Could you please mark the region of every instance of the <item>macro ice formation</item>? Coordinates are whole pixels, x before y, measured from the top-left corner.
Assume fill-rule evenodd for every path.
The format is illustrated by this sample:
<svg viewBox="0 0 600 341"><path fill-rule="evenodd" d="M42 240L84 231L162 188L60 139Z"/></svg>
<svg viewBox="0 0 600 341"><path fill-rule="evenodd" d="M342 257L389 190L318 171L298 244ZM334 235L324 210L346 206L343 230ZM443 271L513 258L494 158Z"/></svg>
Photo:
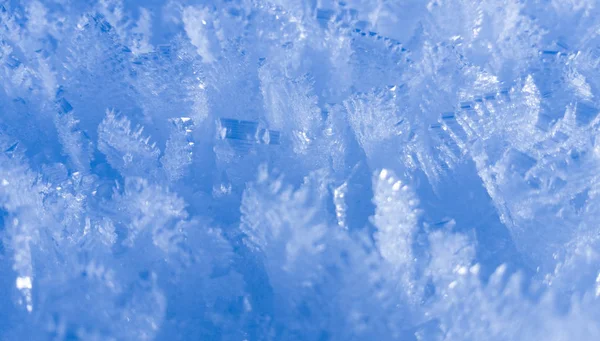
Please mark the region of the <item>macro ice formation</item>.
<svg viewBox="0 0 600 341"><path fill-rule="evenodd" d="M595 0L213 0L0 0L0 341L33 340L600 340L600 313L600 136L600 5Z"/></svg>

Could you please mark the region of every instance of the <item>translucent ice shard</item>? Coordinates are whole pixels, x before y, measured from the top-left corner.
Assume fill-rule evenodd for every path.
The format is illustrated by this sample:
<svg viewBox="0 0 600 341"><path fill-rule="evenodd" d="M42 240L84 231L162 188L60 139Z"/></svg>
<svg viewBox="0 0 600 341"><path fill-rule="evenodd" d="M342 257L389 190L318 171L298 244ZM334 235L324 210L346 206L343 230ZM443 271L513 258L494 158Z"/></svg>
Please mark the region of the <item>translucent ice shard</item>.
<svg viewBox="0 0 600 341"><path fill-rule="evenodd" d="M389 170L383 169L376 176L374 180L374 189L375 195L373 200L376 205L376 213L372 218L373 224L377 227L378 231L375 236L382 256L396 266L404 268L411 269L412 256L412 240L418 227L418 219L419 213L417 208L418 202L411 190Z"/></svg>
<svg viewBox="0 0 600 341"><path fill-rule="evenodd" d="M189 172L189 167L192 162L194 145L195 145L192 134L194 127L194 123L192 119L188 117L170 119L171 129L170 137L166 144L165 152L163 156L160 160L166 173L166 174L170 181L177 181Z"/></svg>
<svg viewBox="0 0 600 341"><path fill-rule="evenodd" d="M280 133L277 131L267 129L260 126L258 122L222 118L219 120L219 124L217 128L219 138L233 140L242 145L251 144L259 144L278 145L280 142Z"/></svg>
<svg viewBox="0 0 600 341"><path fill-rule="evenodd" d="M98 149L105 154L109 163L124 175L135 175L139 176L151 174L157 168L160 151L156 148L154 144L149 144L149 138L142 135L144 128L140 127L132 128L131 123L126 117L120 116L112 110L107 110L105 117L98 129L99 143Z"/></svg>
<svg viewBox="0 0 600 341"><path fill-rule="evenodd" d="M124 211L130 218L128 225L128 235L126 241L127 245L132 246L140 233L149 232L153 235L159 234L162 228L171 228L177 231L174 226L179 221L186 218L185 203L175 195L166 191L159 187L151 185L145 180L140 178L127 178L125 182L125 186L123 195L118 195L115 199L120 202L118 209ZM168 252L169 248L164 251Z"/></svg>
<svg viewBox="0 0 600 341"><path fill-rule="evenodd" d="M293 79L281 75L282 72L268 63L264 63L259 70L259 78L261 82L261 90L266 111L266 119L270 127L285 132L289 137L294 152L300 154L306 154L310 148L313 141L318 132L322 118L320 110L317 105L317 97L312 94L312 81L307 75Z"/></svg>

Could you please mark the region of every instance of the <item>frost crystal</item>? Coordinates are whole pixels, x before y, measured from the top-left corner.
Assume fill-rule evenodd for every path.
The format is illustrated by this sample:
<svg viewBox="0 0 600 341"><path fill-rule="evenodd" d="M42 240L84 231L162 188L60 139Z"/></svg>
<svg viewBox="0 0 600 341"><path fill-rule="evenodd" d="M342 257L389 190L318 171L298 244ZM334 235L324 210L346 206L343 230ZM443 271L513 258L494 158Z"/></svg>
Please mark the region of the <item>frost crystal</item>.
<svg viewBox="0 0 600 341"><path fill-rule="evenodd" d="M374 1L208 0L98 1L0 0L0 340L521 340L600 340L600 229L600 114L600 6L593 0L428 0Z"/></svg>

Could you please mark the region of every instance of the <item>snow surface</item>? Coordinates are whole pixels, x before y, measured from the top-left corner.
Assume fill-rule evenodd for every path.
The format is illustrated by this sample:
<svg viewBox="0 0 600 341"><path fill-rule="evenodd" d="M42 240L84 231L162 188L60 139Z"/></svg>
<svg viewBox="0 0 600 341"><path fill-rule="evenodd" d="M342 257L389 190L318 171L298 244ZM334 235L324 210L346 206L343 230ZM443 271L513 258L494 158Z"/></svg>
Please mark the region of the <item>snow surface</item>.
<svg viewBox="0 0 600 341"><path fill-rule="evenodd" d="M0 0L0 340L419 340L600 340L600 98L600 4L594 0L107 0Z"/></svg>

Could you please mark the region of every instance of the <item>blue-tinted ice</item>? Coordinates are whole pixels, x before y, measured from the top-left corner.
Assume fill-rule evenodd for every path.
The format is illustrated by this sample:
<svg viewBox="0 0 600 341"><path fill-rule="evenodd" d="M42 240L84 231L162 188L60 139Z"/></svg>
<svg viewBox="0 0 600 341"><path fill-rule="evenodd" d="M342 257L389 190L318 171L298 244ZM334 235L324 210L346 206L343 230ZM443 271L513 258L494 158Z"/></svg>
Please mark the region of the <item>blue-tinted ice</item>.
<svg viewBox="0 0 600 341"><path fill-rule="evenodd" d="M449 340L600 340L600 133L600 5L594 0L401 0L397 1L187 0L0 0L0 340Z"/></svg>

